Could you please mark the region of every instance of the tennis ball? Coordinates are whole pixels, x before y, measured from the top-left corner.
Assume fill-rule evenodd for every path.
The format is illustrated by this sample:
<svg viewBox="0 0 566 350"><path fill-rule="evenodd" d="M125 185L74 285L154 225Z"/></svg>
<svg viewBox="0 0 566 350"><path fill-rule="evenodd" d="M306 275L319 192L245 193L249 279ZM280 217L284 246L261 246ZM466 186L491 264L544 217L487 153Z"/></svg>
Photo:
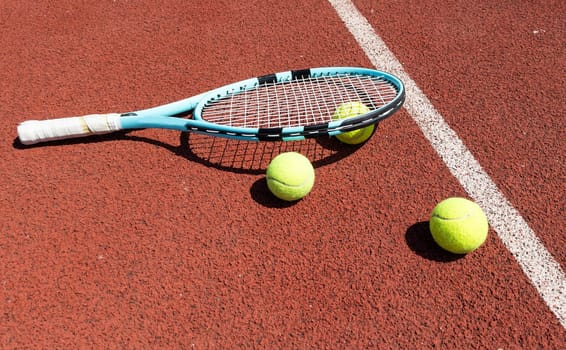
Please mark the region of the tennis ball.
<svg viewBox="0 0 566 350"><path fill-rule="evenodd" d="M310 161L304 156L296 152L286 152L278 155L272 160L268 166L266 173L267 184L270 191L277 197L286 201L294 201L302 198L310 192L314 184L315 178L315 171Z"/></svg>
<svg viewBox="0 0 566 350"><path fill-rule="evenodd" d="M370 112L370 109L364 104L360 102L346 102L338 106L333 115L334 120L354 117L363 114ZM336 135L336 138L342 142L347 144L354 145L360 144L368 140L372 135L376 126L373 124L370 126Z"/></svg>
<svg viewBox="0 0 566 350"><path fill-rule="evenodd" d="M450 252L457 254L466 254L476 249L484 243L487 237L488 231L488 222L486 217L480 206L468 199L456 197L452 197L444 200L437 204L431 214L429 225L430 230L434 240L440 247Z"/></svg>

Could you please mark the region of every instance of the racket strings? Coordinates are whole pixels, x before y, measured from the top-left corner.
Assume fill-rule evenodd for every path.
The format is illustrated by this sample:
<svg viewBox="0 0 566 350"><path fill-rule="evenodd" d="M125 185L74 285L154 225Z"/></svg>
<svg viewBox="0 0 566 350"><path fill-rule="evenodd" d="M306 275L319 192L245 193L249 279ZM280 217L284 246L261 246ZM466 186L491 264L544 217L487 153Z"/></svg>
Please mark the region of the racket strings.
<svg viewBox="0 0 566 350"><path fill-rule="evenodd" d="M202 111L202 118L213 123L235 127L258 128L293 127L316 125L330 122L337 107L342 103L355 101L363 103L372 111L385 105L394 99L398 92L394 85L383 78L358 75L340 75L338 76L308 77L281 82L265 83L244 91L239 90L224 97L209 101Z"/></svg>

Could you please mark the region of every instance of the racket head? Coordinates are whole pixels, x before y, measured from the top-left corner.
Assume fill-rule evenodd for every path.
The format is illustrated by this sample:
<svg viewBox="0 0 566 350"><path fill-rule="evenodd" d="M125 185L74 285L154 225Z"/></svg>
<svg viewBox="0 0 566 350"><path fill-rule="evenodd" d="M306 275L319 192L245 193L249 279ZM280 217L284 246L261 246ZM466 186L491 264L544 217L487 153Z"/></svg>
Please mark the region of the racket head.
<svg viewBox="0 0 566 350"><path fill-rule="evenodd" d="M390 116L401 107L405 99L405 88L401 80L393 75L382 71L355 67L322 67L282 72L249 79L221 87L204 94L194 109L193 118L206 123L187 123L187 131L211 133L234 138L275 141L280 140L286 141L297 140L324 135L335 135L361 128L374 124ZM335 119L334 113L341 104L349 102L361 102L370 110L366 113L343 119ZM206 124L215 125L213 129L207 128Z"/></svg>

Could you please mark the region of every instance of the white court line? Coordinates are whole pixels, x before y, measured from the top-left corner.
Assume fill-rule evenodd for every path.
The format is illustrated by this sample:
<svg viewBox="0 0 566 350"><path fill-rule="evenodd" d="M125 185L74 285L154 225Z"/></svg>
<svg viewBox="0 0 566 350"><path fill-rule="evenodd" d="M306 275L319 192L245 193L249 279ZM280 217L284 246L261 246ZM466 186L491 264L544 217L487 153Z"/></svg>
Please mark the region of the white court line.
<svg viewBox="0 0 566 350"><path fill-rule="evenodd" d="M562 326L566 329L566 275L558 263L546 249L533 231L519 213L508 201L471 153L416 84L404 70L401 64L350 0L328 0L366 54L374 66L397 75L405 84L407 95L404 107L413 118L441 158L466 191L485 211L492 228L515 258L550 309L555 314Z"/></svg>

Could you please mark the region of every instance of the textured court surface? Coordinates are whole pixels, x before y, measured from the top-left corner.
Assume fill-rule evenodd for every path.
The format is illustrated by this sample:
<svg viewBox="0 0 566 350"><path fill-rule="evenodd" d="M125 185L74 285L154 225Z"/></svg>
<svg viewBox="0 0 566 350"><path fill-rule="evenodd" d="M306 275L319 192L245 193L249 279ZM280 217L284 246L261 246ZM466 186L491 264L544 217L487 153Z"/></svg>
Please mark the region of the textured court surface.
<svg viewBox="0 0 566 350"><path fill-rule="evenodd" d="M493 228L484 247L466 257L452 256L437 249L427 229L429 211L444 197L469 195L429 142L409 112L403 109L380 125L377 134L361 148L351 148L329 139L282 143L246 143L152 129L26 148L16 141L16 126L21 120L138 109L173 101L251 76L315 66L372 66L371 62L330 3L322 0L292 1L217 1L213 4L168 0L157 5L150 1L1 1L0 5L0 134L0 180L0 348L249 349L565 349L566 329ZM533 232L561 270L566 266L565 205L565 22L566 5L560 1L423 1L359 1L354 4ZM284 205L269 194L262 174L271 157L288 150L301 152L313 161L318 179L310 196L293 205ZM544 285L560 289L560 280L548 279Z"/></svg>

